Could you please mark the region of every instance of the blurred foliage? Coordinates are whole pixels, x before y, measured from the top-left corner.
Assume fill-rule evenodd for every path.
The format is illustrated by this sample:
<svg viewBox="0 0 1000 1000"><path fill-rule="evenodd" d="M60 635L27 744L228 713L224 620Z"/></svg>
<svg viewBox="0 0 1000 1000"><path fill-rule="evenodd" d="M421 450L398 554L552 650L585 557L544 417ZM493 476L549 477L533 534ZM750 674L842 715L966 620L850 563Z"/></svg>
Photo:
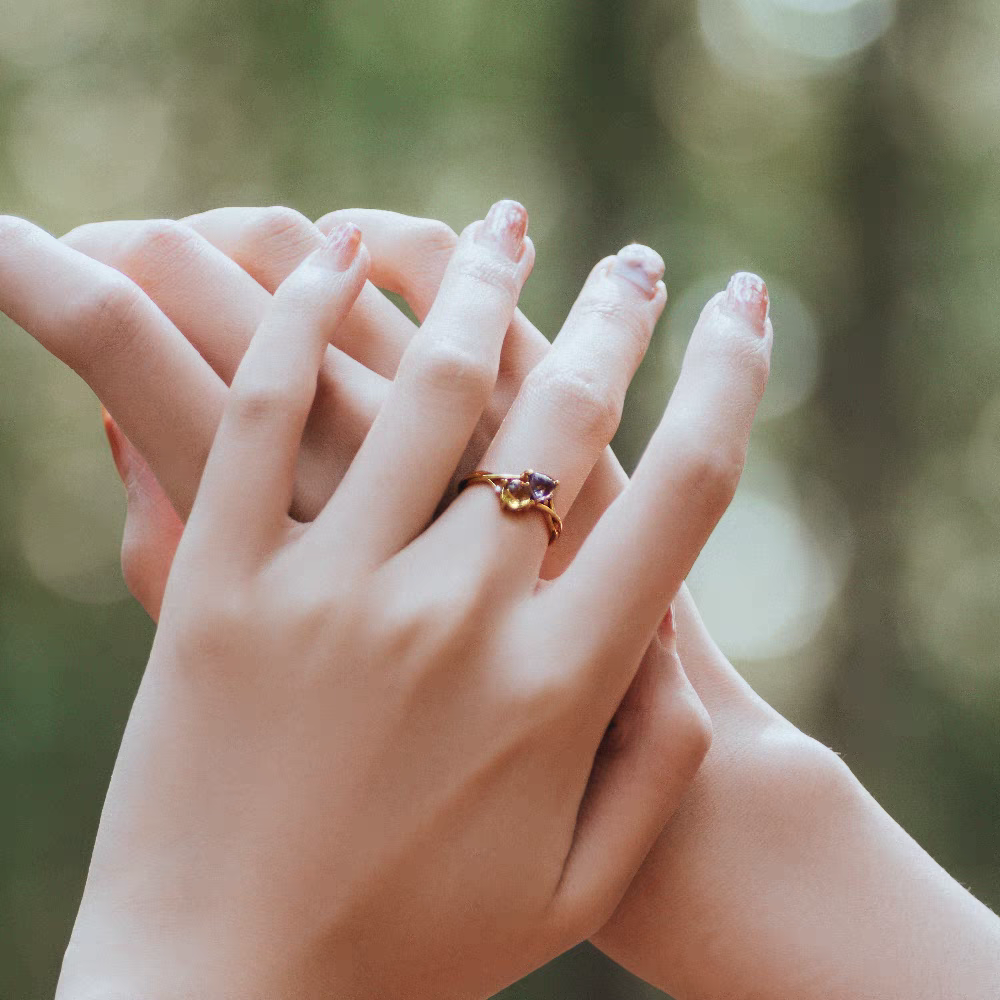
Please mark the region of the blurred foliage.
<svg viewBox="0 0 1000 1000"><path fill-rule="evenodd" d="M757 269L770 280L777 340L773 381L739 497L692 579L711 628L758 689L799 724L839 750L888 809L961 881L994 907L1000 905L1000 396L996 318L1000 309L1000 0L758 0L516 0L343 0L7 0L0 32L0 210L29 217L57 234L94 218L176 216L222 204L287 203L314 217L338 206L367 205L438 217L459 229L502 195L527 204L539 256L524 308L552 335L593 261L635 238L663 251L673 304L635 384L616 449L633 466L666 401L686 334L701 302L735 269ZM4 820L0 829L0 998L22 1000L50 997L82 884L105 784L153 630L123 589L116 561L123 504L90 393L7 322L0 341L0 747ZM655 995L585 946L510 990L509 997L635 998Z"/></svg>

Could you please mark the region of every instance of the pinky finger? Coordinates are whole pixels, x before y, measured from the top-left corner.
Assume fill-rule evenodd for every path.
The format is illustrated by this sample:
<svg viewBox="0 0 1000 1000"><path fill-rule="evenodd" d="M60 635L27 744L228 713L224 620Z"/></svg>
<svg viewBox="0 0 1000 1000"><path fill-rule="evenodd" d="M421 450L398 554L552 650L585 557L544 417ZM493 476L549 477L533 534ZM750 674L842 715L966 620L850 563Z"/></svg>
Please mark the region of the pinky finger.
<svg viewBox="0 0 1000 1000"><path fill-rule="evenodd" d="M270 309L255 334L233 380L223 418L210 454L188 530L204 531L212 546L223 545L222 552L258 556L278 542L282 528L287 527L301 438L315 397L319 370L329 340L352 307L367 278L368 254L362 251L360 229L350 224L338 229L285 280L274 295Z"/></svg>

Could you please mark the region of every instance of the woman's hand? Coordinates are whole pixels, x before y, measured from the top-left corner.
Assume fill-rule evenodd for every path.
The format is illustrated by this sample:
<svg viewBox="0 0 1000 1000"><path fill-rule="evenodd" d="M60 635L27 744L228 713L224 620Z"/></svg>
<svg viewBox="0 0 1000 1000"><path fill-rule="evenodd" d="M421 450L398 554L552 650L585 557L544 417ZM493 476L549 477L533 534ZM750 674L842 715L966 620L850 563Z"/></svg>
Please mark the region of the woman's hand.
<svg viewBox="0 0 1000 1000"><path fill-rule="evenodd" d="M518 207L501 204L462 237L427 320L404 351L394 384L339 488L311 525L290 520L297 454L326 344L364 283L364 254L347 264L347 227L281 286L237 374L167 588L158 638L123 744L61 990L65 997L113 994L246 996L479 995L493 991L595 930L608 917L671 812L705 749L705 720L673 656L670 670L635 672L672 597L734 489L771 342L761 291L716 296L696 330L677 391L631 487L607 514L557 581L536 590L548 538L540 516L503 516L490 489L471 487L424 531L491 397L503 340L532 255ZM595 268L551 353L519 395L482 463L501 470L530 464L560 478L557 502L567 511L612 434L623 395L666 298L653 252L629 248ZM82 266L38 232L11 226L21 245L4 263L3 308L30 327L51 316L31 293L32 265L48 260L49 274ZM152 469L183 496L183 456L175 445L150 458ZM626 690L643 709L619 714L634 733L603 735ZM120 324L160 322L132 292ZM137 337L121 337L120 364ZM99 286L97 302L121 303Z"/></svg>

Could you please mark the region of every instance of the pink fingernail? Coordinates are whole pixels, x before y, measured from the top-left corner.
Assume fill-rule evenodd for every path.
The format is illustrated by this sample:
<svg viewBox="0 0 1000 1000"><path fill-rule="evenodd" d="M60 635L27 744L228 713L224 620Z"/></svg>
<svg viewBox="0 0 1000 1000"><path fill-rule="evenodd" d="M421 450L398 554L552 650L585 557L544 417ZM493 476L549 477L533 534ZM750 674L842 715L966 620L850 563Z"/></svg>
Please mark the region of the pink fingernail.
<svg viewBox="0 0 1000 1000"><path fill-rule="evenodd" d="M612 264L611 272L636 286L650 298L656 294L657 285L665 271L664 261L660 255L648 247L638 244L630 244L620 250Z"/></svg>
<svg viewBox="0 0 1000 1000"><path fill-rule="evenodd" d="M513 260L517 260L521 251L528 224L528 216L526 210L520 203L510 200L500 200L492 206L485 219L480 231L480 238L493 244Z"/></svg>
<svg viewBox="0 0 1000 1000"><path fill-rule="evenodd" d="M362 236L360 228L351 222L338 224L329 234L320 249L320 253L325 257L336 270L346 271L358 254Z"/></svg>
<svg viewBox="0 0 1000 1000"><path fill-rule="evenodd" d="M769 312L769 296L765 282L756 274L745 272L738 272L732 276L728 284L726 294L726 305L728 310L747 319L757 332L763 336Z"/></svg>

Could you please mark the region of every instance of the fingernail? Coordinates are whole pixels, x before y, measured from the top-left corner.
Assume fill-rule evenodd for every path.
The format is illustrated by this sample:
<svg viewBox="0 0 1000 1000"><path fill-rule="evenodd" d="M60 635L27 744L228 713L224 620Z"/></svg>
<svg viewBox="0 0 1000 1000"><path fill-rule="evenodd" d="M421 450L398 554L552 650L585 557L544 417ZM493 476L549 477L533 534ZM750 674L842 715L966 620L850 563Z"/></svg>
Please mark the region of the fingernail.
<svg viewBox="0 0 1000 1000"><path fill-rule="evenodd" d="M319 251L335 269L345 272L356 257L361 243L362 236L360 228L353 223L348 222L337 225L330 232Z"/></svg>
<svg viewBox="0 0 1000 1000"><path fill-rule="evenodd" d="M103 425L109 444L111 453L116 469L123 484L127 487L131 477L131 450L125 437L109 413L102 405L101 409Z"/></svg>
<svg viewBox="0 0 1000 1000"><path fill-rule="evenodd" d="M769 297L765 282L757 275L746 272L738 272L732 276L728 284L726 294L726 306L729 311L748 320L757 332L763 336L769 312Z"/></svg>
<svg viewBox="0 0 1000 1000"><path fill-rule="evenodd" d="M636 286L651 299L656 294L657 285L666 270L662 257L653 250L640 244L630 244L619 251L611 267L611 272Z"/></svg>
<svg viewBox="0 0 1000 1000"><path fill-rule="evenodd" d="M528 223L528 216L526 210L520 203L510 200L501 200L493 205L487 215L481 228L481 238L493 244L513 260L517 260L521 251Z"/></svg>

